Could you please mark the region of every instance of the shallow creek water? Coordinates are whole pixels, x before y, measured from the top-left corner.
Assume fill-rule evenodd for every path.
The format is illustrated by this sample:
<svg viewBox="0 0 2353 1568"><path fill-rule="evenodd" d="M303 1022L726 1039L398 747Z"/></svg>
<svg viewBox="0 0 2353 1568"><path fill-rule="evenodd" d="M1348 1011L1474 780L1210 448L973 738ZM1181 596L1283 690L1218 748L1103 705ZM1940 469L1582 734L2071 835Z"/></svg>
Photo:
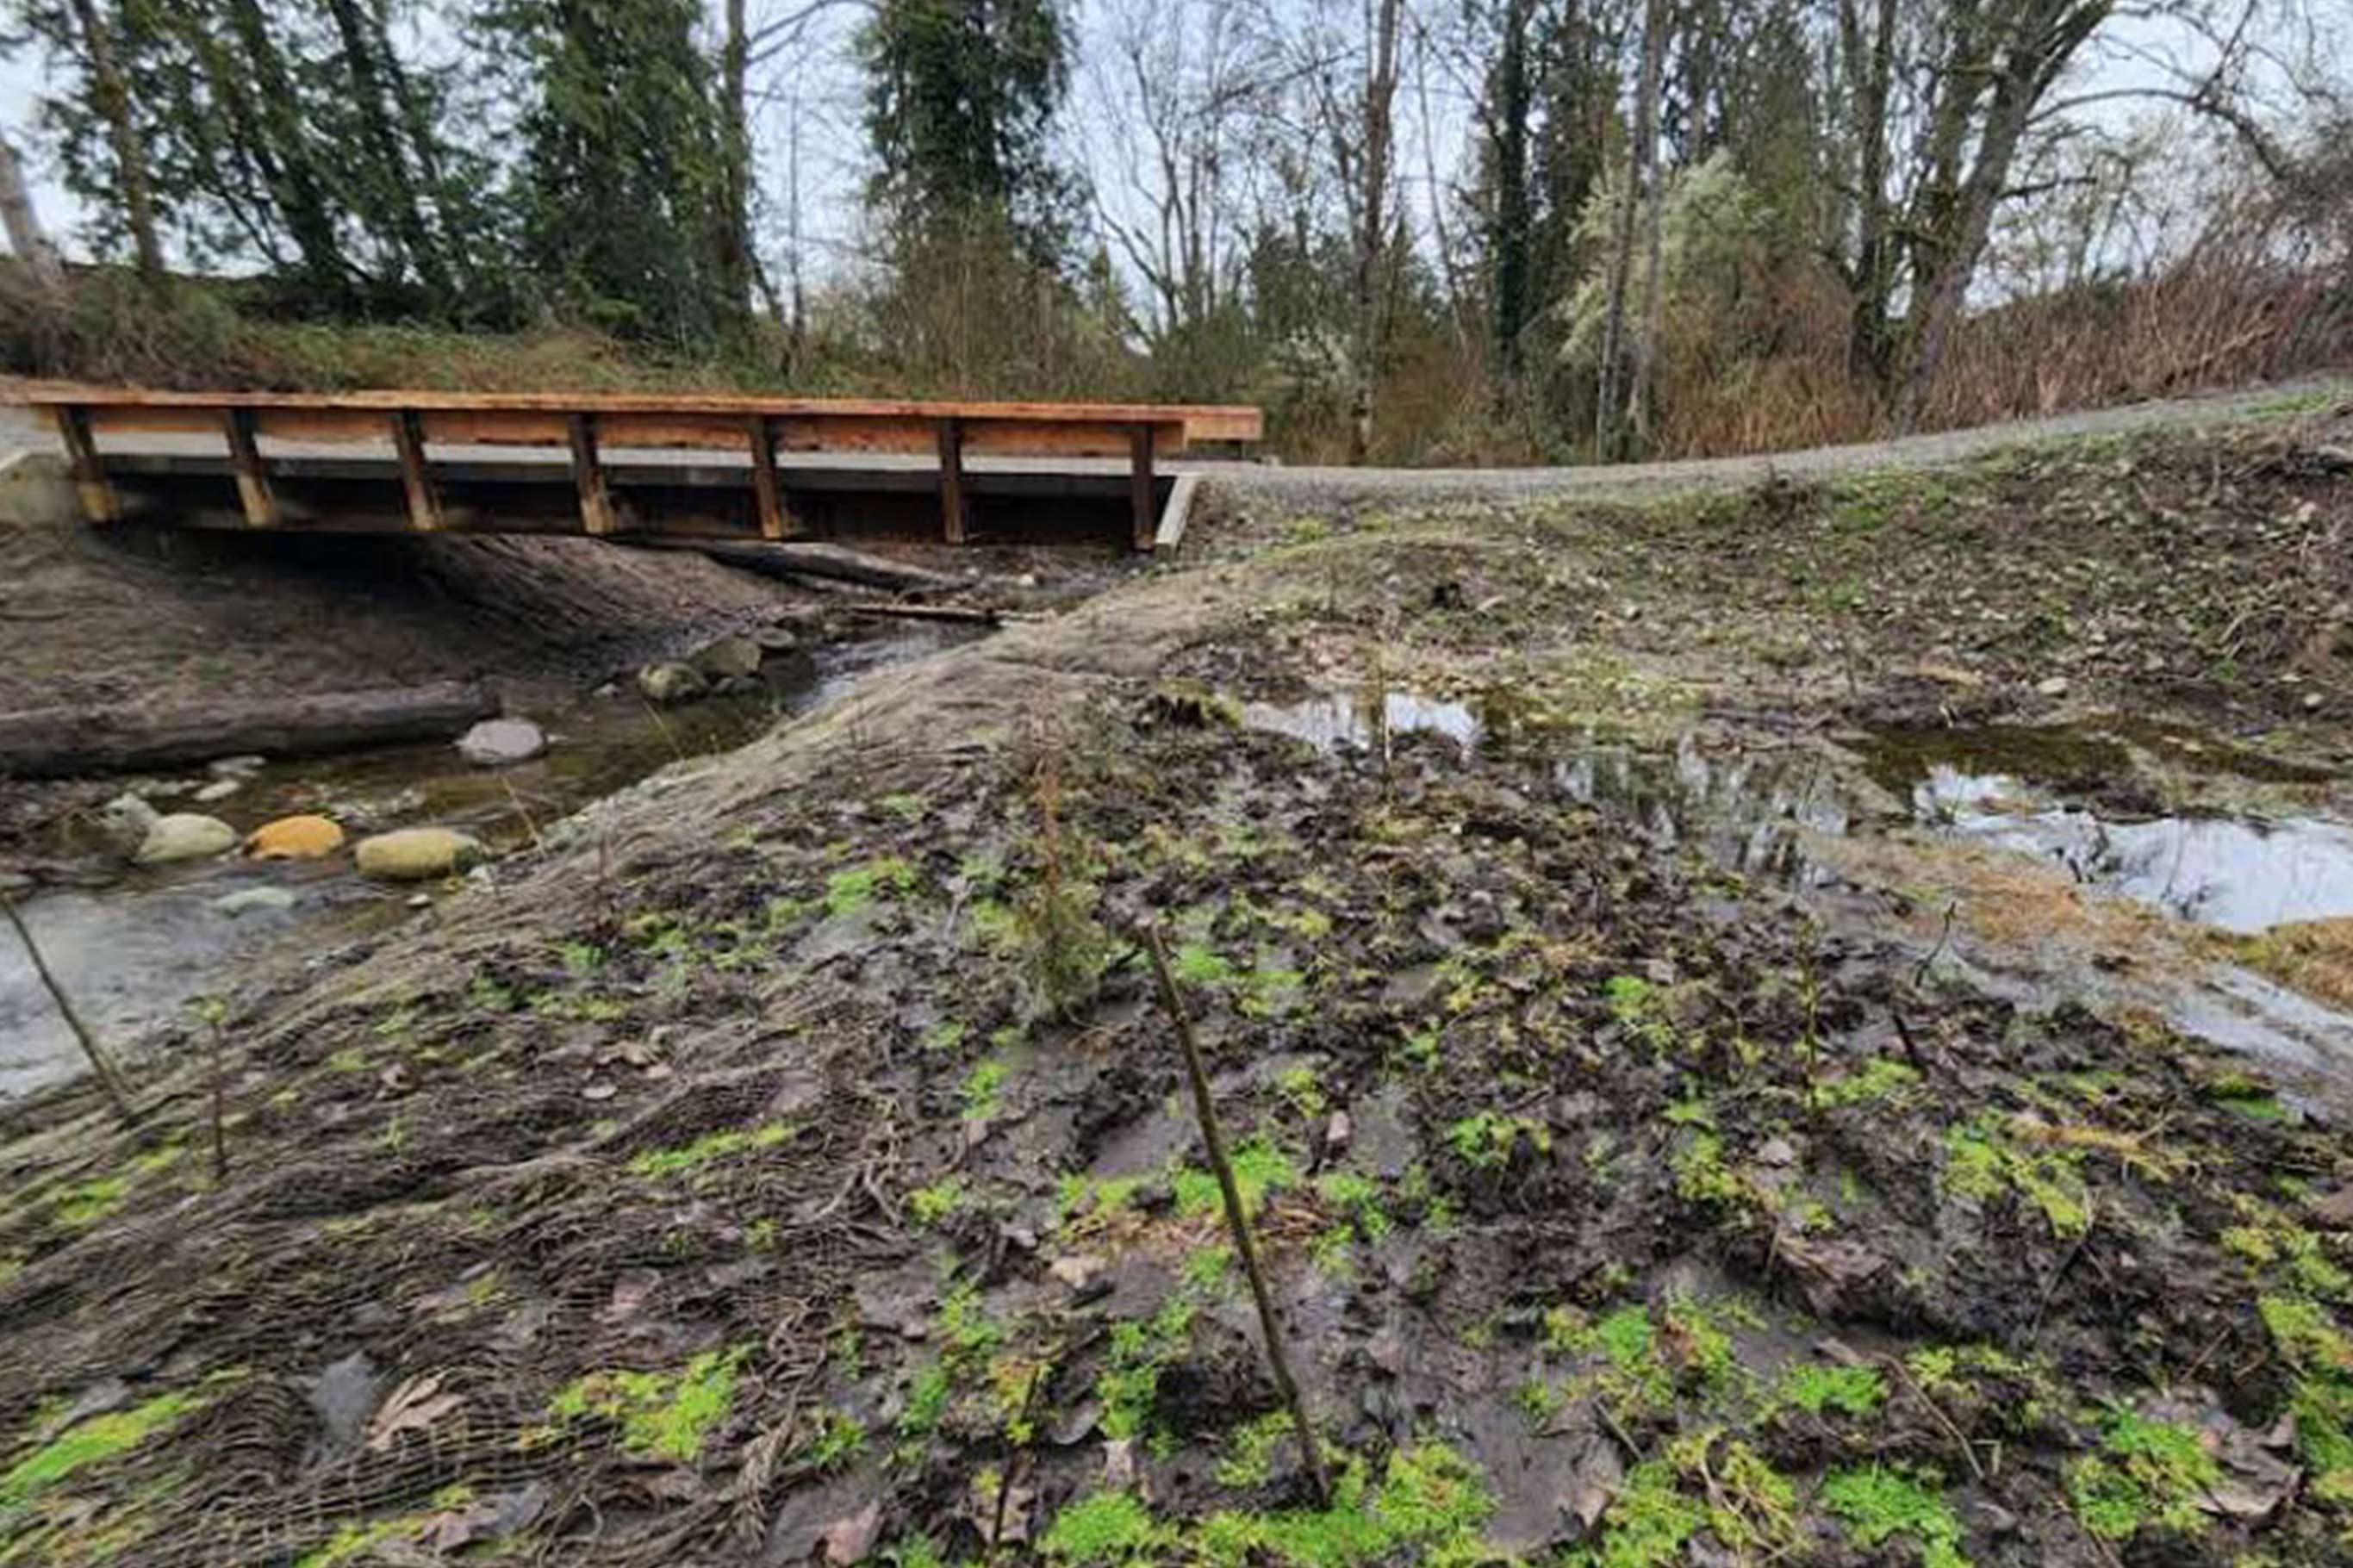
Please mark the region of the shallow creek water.
<svg viewBox="0 0 2353 1568"><path fill-rule="evenodd" d="M1825 842L1852 838L1963 842L2060 867L2078 884L2143 904L2181 921L2245 936L2284 923L2353 915L2353 823L2330 814L2331 778L2209 737L2131 719L2074 726L1874 731L1829 743L1747 742L1686 734L1670 745L1628 743L1588 733L1523 733L1492 699L1459 701L1387 692L1378 718L1364 700L1330 693L1294 704L1246 703L1243 723L1330 749L1369 749L1424 731L1442 736L1468 761L1489 744L1539 745L1562 796L1636 824L1654 844L1698 849L1720 866L1803 888L1841 882ZM2144 995L2187 1032L2323 1077L2353 1099L2353 1019L2241 968L2220 963L2164 977L2161 989ZM2095 973L2064 977L2090 994L2119 984Z"/></svg>
<svg viewBox="0 0 2353 1568"><path fill-rule="evenodd" d="M529 763L496 769L470 766L448 742L382 748L346 755L270 762L238 794L207 806L158 794L157 808L216 814L242 832L282 815L324 811L358 834L426 823L464 829L501 853L521 847L572 812L682 759L739 747L780 719L840 697L866 672L961 641L965 628L924 625L887 637L838 644L766 662L760 689L657 711L624 683L618 693L532 714L552 737L548 752ZM55 889L25 898L18 908L49 965L87 1024L118 1047L207 993L232 988L241 965L280 942L321 943L403 917L416 888L372 884L355 875L348 851L322 861L257 863L236 857L131 872L106 886ZM83 1065L73 1038L12 933L0 933L0 1099L20 1095L78 1072ZM217 901L244 889L266 888L291 894L291 906L224 912ZM87 853L88 844L59 843L59 854Z"/></svg>

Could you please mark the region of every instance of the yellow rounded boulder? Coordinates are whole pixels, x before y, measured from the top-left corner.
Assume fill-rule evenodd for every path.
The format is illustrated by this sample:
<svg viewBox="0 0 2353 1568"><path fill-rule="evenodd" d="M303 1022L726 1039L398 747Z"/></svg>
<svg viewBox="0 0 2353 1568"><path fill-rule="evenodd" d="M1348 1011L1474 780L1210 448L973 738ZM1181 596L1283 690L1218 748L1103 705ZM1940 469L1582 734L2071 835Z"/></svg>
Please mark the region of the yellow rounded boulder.
<svg viewBox="0 0 2353 1568"><path fill-rule="evenodd" d="M246 854L256 859L309 859L323 858L340 848L346 839L343 829L330 818L315 815L298 815L273 820L254 830L245 840Z"/></svg>

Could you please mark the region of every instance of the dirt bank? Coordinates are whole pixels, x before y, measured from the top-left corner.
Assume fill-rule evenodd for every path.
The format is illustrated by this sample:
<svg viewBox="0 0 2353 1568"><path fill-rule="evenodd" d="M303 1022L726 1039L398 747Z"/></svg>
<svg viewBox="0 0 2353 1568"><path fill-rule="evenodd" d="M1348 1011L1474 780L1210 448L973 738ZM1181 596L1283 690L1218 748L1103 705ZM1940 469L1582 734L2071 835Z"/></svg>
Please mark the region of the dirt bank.
<svg viewBox="0 0 2353 1568"><path fill-rule="evenodd" d="M1952 779L2052 793L2024 811L2166 817L2223 805L2334 819L2352 698L2336 660L2353 489L2333 425L2033 453L1944 475L1630 508L1539 500L1277 515L1232 497L1188 562L1039 624L872 677L842 702L603 803L501 864L496 886L250 984L227 1018L229 1176L212 1179L201 1050L144 1078L145 1130L122 1137L82 1089L8 1116L0 1315L0 1531L20 1561L950 1561L997 1552L1061 1563L1457 1562L2343 1562L2353 1488L2353 1163L2323 1059L2298 1068L2199 1037L2168 998L2251 937L2138 897L2121 873L1973 838ZM1317 1508L1287 1440L1133 935L1145 920L1168 930L1341 1497ZM1993 723L2037 725L2034 756L1988 762ZM1695 795L1765 801L1753 821L1678 805ZM1959 721L1976 753L1932 748Z"/></svg>

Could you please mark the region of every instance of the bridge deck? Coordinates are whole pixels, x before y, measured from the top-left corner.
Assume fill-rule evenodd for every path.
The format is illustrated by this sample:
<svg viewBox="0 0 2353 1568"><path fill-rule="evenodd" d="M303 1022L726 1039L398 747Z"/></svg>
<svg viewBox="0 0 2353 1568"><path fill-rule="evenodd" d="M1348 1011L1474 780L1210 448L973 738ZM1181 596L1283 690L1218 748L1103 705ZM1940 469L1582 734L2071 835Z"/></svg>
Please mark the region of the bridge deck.
<svg viewBox="0 0 2353 1568"><path fill-rule="evenodd" d="M1198 441L1250 442L1261 437L1262 418L1254 407L822 399L725 395L472 394L405 390L338 394L181 392L22 382L0 385L0 402L27 405L54 422L73 469L84 517L103 523L142 507L184 522L331 531L583 531L596 536L641 531L777 539L856 531L862 511L843 496L902 497L926 489L936 505L937 536L952 543L972 537L976 499L1017 526L984 531L1023 535L1019 521L1037 501L1124 501L1124 534L1137 549L1152 546L1165 487L1155 465ZM966 466L966 455L1025 460ZM1125 458L1124 474L1091 459Z"/></svg>

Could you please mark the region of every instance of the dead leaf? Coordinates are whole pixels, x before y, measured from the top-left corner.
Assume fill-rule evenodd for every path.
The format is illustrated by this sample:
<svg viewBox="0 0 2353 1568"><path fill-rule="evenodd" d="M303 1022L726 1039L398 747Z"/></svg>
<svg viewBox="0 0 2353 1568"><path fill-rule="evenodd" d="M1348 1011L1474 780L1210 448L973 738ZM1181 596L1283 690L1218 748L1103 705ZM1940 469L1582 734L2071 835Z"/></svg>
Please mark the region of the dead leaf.
<svg viewBox="0 0 2353 1568"><path fill-rule="evenodd" d="M463 1406L463 1395L441 1393L438 1373L417 1376L401 1384L379 1409L370 1427L366 1447L372 1452L385 1452L403 1431L426 1431L436 1422Z"/></svg>
<svg viewBox="0 0 2353 1568"><path fill-rule="evenodd" d="M607 1306L599 1313L600 1321L607 1322L617 1321L633 1315L640 1309L660 1282L660 1275L653 1269L630 1269L617 1277Z"/></svg>

